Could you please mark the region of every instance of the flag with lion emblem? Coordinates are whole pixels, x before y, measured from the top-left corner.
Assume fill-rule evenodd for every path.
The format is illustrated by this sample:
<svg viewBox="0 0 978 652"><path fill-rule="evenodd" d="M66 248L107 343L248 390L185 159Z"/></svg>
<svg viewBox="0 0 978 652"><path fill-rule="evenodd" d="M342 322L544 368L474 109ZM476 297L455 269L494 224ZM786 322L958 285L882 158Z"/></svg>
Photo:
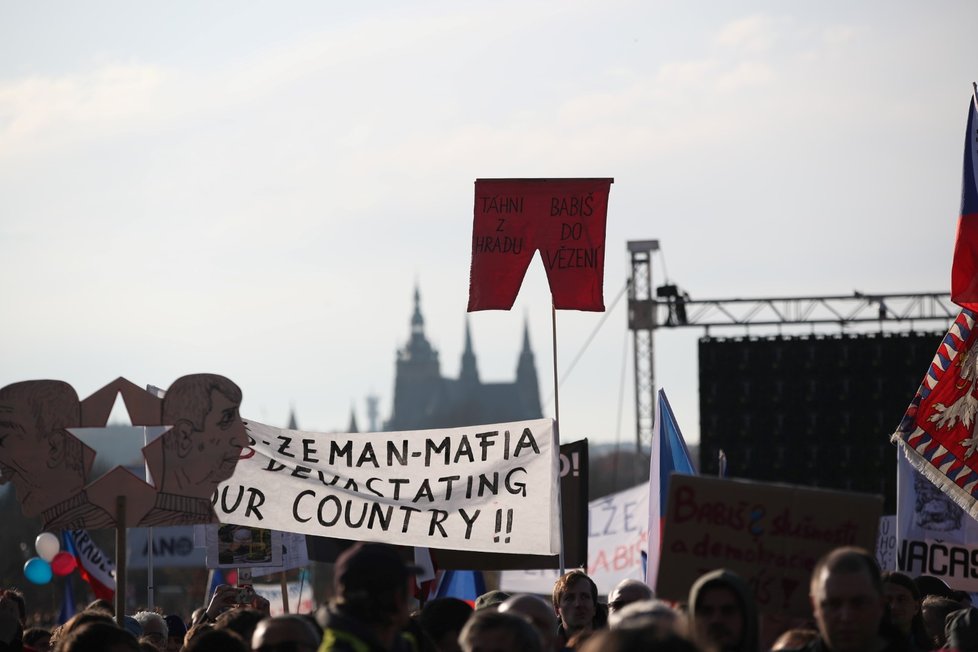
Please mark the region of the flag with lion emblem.
<svg viewBox="0 0 978 652"><path fill-rule="evenodd" d="M975 431L978 412L978 348L973 344L978 331L975 327L975 313L966 309L960 313L943 339L919 389L891 440L902 448L908 460L924 475L972 516L978 518L978 436Z"/></svg>

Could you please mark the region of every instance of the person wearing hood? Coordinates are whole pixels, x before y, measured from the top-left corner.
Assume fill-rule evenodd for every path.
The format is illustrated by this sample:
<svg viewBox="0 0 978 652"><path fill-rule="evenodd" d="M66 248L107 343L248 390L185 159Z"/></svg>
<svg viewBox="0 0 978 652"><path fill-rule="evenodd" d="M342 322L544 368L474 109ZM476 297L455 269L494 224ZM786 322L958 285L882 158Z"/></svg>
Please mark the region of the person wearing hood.
<svg viewBox="0 0 978 652"><path fill-rule="evenodd" d="M694 642L701 648L726 652L758 652L758 618L756 605L749 587L742 578L729 570L720 569L708 573L698 578L691 588L689 596L689 631Z"/></svg>

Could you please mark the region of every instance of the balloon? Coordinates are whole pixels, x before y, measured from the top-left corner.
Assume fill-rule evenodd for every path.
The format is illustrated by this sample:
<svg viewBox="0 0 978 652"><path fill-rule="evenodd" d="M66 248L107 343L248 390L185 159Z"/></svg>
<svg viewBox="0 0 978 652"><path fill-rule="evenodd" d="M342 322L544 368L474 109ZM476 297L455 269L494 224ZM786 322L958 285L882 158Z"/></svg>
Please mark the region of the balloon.
<svg viewBox="0 0 978 652"><path fill-rule="evenodd" d="M60 550L60 542L57 536L49 532L43 532L35 539L35 548L39 557L46 562L50 562Z"/></svg>
<svg viewBox="0 0 978 652"><path fill-rule="evenodd" d="M57 554L50 563L51 568L54 574L58 576L64 576L69 574L78 566L75 557L70 553L63 551Z"/></svg>
<svg viewBox="0 0 978 652"><path fill-rule="evenodd" d="M53 575L51 565L46 561L37 556L28 560L24 566L24 573L26 578L31 582L35 584L45 584L51 581Z"/></svg>

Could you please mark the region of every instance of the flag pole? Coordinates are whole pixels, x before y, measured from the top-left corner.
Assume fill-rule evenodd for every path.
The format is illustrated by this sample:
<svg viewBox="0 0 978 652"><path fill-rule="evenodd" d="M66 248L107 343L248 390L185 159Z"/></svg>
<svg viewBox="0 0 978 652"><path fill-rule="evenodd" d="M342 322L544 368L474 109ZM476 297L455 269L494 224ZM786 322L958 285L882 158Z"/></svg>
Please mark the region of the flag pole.
<svg viewBox="0 0 978 652"><path fill-rule="evenodd" d="M557 357L557 342L556 309L552 302L551 308L552 318L552 345L555 413L554 422L554 444L559 458L560 453L559 418L559 391ZM557 504L559 539L559 551L558 555L560 576L565 573L565 563L563 519L561 468L563 464L558 464L557 491Z"/></svg>
<svg viewBox="0 0 978 652"><path fill-rule="evenodd" d="M978 83L977 83L973 81L973 101L976 108L977 110L978 108Z"/></svg>

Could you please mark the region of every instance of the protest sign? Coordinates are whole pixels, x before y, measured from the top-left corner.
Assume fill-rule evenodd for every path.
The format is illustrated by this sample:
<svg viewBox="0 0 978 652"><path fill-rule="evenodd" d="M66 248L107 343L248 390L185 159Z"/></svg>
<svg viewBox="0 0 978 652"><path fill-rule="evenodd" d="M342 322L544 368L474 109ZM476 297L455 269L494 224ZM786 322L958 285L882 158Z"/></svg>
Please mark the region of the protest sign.
<svg viewBox="0 0 978 652"><path fill-rule="evenodd" d="M309 614L313 612L314 607L312 586L307 582L292 581L287 583L289 613L298 614ZM285 614L281 584L266 584L253 584L254 592L269 601L270 616L274 617Z"/></svg>
<svg viewBox="0 0 978 652"><path fill-rule="evenodd" d="M661 553L662 560L656 590L658 597L670 600L686 600L691 584L703 573L724 567L741 575L753 589L756 602L761 610L804 616L810 612L808 589L812 569L821 555L838 546L853 545L871 551L875 548L878 523L882 510L882 497L876 496L699 476L673 474L670 479L669 499Z"/></svg>
<svg viewBox="0 0 978 652"><path fill-rule="evenodd" d="M877 543L875 551L876 560L882 571L892 571L896 570L897 532L897 517L894 515L880 517L878 532Z"/></svg>
<svg viewBox="0 0 978 652"><path fill-rule="evenodd" d="M213 503L221 522L346 539L392 542L408 546L554 555L558 548L556 501L558 458L553 442L553 421L537 420L433 430L344 434L291 431L253 422L246 424L251 446L231 477L220 485Z"/></svg>
<svg viewBox="0 0 978 652"><path fill-rule="evenodd" d="M648 483L643 483L630 489L589 502L588 562L585 569L597 586L599 594L607 594L622 580L628 578L641 580L645 577L641 555L647 549ZM513 570L501 572L500 587L509 593L533 593L549 595L558 576L557 570Z"/></svg>
<svg viewBox="0 0 978 652"><path fill-rule="evenodd" d="M897 471L897 502L896 533L897 570L912 576L927 575L938 577L953 589L971 592L978 592L978 522L967 513L929 479L917 471L903 455L899 455Z"/></svg>
<svg viewBox="0 0 978 652"><path fill-rule="evenodd" d="M572 568L586 565L588 556L588 476L589 470L588 441L586 439L560 445L560 472L563 542L565 567ZM519 555L451 550L437 550L432 552L437 569L491 570L561 568L559 555Z"/></svg>
<svg viewBox="0 0 978 652"><path fill-rule="evenodd" d="M262 528L234 525L221 525L214 527L206 527L207 568L233 568L276 567L282 571L282 533Z"/></svg>
<svg viewBox="0 0 978 652"><path fill-rule="evenodd" d="M127 536L128 558L127 564L130 569L144 569L148 567L150 533L152 533L153 557L153 567L158 568L205 567L205 549L194 546L194 528L190 526L172 526L155 528L131 528Z"/></svg>
<svg viewBox="0 0 978 652"><path fill-rule="evenodd" d="M603 280L607 207L612 179L480 179L476 181L468 311L511 309L529 265L538 249L543 260L555 308L603 312Z"/></svg>

